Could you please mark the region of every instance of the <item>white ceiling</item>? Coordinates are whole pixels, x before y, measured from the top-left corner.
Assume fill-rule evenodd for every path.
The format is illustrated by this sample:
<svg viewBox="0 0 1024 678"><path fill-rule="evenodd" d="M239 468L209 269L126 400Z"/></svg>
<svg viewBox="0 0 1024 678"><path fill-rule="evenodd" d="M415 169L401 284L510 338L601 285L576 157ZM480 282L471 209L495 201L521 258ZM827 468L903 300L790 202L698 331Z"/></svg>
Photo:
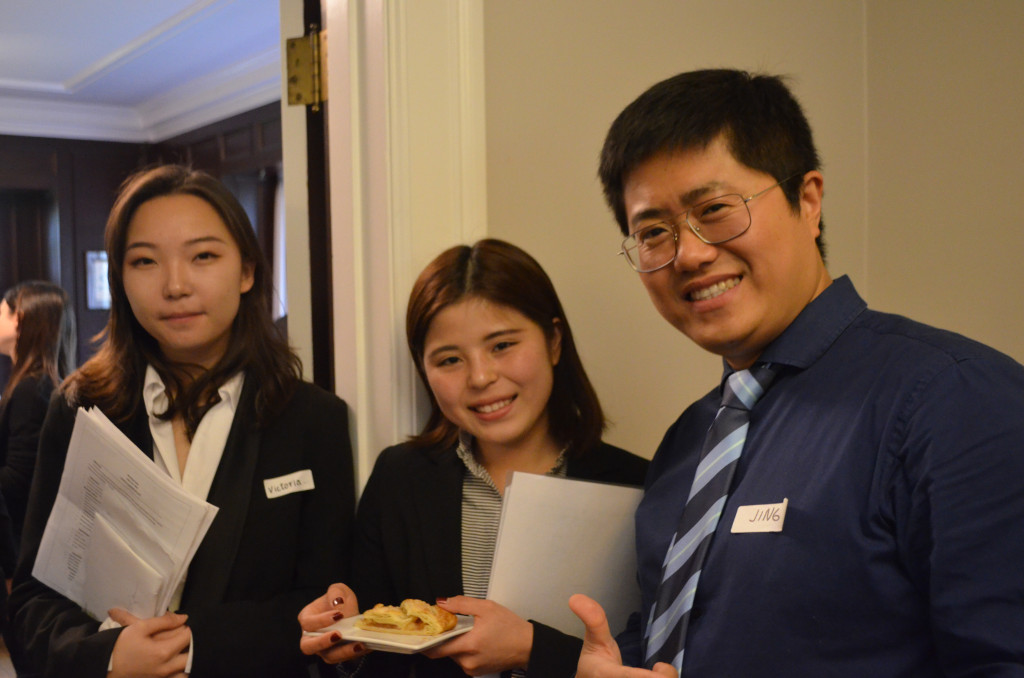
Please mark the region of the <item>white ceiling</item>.
<svg viewBox="0 0 1024 678"><path fill-rule="evenodd" d="M0 0L0 134L124 141L158 141L279 99L281 90L279 0Z"/></svg>

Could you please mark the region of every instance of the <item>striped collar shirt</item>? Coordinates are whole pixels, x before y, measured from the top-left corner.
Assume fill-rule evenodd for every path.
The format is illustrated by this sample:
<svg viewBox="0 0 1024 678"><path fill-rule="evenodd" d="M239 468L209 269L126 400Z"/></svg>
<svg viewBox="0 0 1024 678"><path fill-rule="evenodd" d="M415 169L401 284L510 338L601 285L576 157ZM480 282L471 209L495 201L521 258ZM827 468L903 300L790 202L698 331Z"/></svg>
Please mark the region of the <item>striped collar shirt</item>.
<svg viewBox="0 0 1024 678"><path fill-rule="evenodd" d="M461 534L462 556L462 574L464 595L485 599L487 591L502 508L502 496L487 471L477 460L472 451L473 437L461 432L456 452L466 467L463 478ZM565 477L567 470L566 450L562 450L554 466L546 475Z"/></svg>

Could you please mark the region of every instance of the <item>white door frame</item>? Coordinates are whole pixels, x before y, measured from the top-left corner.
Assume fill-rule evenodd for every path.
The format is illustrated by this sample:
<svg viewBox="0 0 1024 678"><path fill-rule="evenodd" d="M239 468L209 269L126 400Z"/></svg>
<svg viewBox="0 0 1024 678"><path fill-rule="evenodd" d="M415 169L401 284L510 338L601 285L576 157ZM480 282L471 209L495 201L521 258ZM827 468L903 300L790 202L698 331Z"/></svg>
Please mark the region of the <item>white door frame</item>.
<svg viewBox="0 0 1024 678"><path fill-rule="evenodd" d="M424 421L425 401L405 344L404 318L407 296L416 275L434 255L454 244L476 240L486 234L486 166L482 3L477 0L326 0L329 156L336 392L351 406L358 486L363 487L379 451L418 430Z"/></svg>

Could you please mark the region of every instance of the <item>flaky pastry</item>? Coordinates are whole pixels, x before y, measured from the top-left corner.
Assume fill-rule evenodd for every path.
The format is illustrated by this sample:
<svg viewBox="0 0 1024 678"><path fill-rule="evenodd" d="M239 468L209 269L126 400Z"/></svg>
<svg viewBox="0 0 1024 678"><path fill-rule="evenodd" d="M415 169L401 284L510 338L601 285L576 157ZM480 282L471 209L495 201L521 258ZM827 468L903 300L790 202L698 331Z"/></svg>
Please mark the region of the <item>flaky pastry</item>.
<svg viewBox="0 0 1024 678"><path fill-rule="evenodd" d="M424 601L416 599L406 599L398 606L386 606L379 603L372 608L365 611L355 625L358 628L377 632L424 636L438 635L455 628L457 620L455 615L435 605L429 605Z"/></svg>

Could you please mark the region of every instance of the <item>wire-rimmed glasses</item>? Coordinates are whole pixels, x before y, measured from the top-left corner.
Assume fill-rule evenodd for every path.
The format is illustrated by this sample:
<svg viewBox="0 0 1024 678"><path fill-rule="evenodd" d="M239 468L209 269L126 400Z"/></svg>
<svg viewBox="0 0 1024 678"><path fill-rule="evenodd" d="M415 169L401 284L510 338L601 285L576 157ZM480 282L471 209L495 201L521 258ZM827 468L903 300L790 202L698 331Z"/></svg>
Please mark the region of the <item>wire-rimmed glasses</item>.
<svg viewBox="0 0 1024 678"><path fill-rule="evenodd" d="M642 226L623 240L619 254L623 255L629 265L639 273L656 271L670 264L677 256L679 236L679 223L684 222L695 236L705 243L713 245L723 243L740 236L749 229L752 221L748 203L755 198L766 193L798 175L794 175L747 197L737 194L726 194L695 204L682 213L661 221Z"/></svg>

